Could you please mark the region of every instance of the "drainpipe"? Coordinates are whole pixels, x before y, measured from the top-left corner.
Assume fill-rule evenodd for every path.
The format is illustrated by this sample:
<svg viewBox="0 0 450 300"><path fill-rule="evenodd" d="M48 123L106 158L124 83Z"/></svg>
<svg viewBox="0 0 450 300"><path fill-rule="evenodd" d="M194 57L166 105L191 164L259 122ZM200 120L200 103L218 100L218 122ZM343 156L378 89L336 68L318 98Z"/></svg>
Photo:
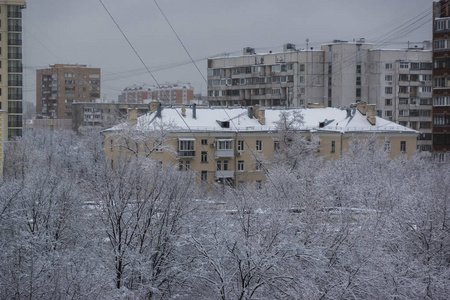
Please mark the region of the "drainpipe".
<svg viewBox="0 0 450 300"><path fill-rule="evenodd" d="M237 137L238 133L236 130L235 134L234 143L234 170L235 188L239 187L238 186L237 175Z"/></svg>

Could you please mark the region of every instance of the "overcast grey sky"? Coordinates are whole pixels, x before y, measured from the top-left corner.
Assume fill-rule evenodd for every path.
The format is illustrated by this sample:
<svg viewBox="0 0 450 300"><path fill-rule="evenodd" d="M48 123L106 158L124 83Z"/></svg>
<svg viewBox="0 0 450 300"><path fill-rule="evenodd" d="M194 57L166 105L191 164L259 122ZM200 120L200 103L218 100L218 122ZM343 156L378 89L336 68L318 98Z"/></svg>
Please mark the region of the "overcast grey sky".
<svg viewBox="0 0 450 300"><path fill-rule="evenodd" d="M157 0L159 4L184 44L206 78L206 58L225 52L240 56L244 47L254 47L258 52L279 51L284 43L294 43L299 48L305 48L307 37L310 45L318 49L320 45L336 39L351 40L364 37L366 41L374 43L376 48L405 48L408 42L420 42L431 39L432 30L431 26L432 0L226 0ZM102 96L114 101L123 88L130 85L146 83L151 85L155 83L117 28L98 0L29 0L27 9L23 10L25 83L24 88L24 100L35 103L35 70L56 63L74 63L85 64L102 69ZM103 2L129 39L159 83L180 81L191 83L196 92L206 93L206 83L193 65L188 63L189 58L153 0L103 0Z"/></svg>

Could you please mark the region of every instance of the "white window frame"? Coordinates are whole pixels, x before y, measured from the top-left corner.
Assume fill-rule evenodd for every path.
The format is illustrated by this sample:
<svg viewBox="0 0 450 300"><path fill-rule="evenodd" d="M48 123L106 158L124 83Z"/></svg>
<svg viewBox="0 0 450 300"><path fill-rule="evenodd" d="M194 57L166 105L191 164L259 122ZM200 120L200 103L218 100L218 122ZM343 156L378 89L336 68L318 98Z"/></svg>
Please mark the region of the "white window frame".
<svg viewBox="0 0 450 300"><path fill-rule="evenodd" d="M256 140L256 145L255 150L258 151L263 151L263 141L261 140Z"/></svg>

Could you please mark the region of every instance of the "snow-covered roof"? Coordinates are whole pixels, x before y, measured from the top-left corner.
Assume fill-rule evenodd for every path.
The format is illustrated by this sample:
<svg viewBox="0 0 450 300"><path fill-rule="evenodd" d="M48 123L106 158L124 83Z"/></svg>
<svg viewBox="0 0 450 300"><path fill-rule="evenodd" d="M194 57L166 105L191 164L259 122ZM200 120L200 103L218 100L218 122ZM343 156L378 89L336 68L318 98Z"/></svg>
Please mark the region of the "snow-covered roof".
<svg viewBox="0 0 450 300"><path fill-rule="evenodd" d="M382 118L376 117L376 125L371 125L368 121L366 116L361 114L356 108L349 109L341 108L298 108L294 109L278 108L261 108L265 110L265 125L262 125L256 117L250 118L248 112L248 108L236 107L231 108L213 107L204 108L200 107L196 107L196 119L193 118L193 107L186 107L186 112L184 118L182 115L182 107L163 107L161 114L161 118L156 117L156 113L146 114L137 119L136 129L144 131L153 128L152 123L161 121L170 125L171 131L187 132L192 131L237 132L254 131L267 132L276 130L277 123L280 119L280 113L287 112L301 114L303 117L303 123L295 127L299 130L308 131L337 132L343 132L347 133L356 132L388 132L419 133L419 132ZM123 129L125 125L121 124L107 130L114 131ZM221 122L229 122L229 128L225 128Z"/></svg>

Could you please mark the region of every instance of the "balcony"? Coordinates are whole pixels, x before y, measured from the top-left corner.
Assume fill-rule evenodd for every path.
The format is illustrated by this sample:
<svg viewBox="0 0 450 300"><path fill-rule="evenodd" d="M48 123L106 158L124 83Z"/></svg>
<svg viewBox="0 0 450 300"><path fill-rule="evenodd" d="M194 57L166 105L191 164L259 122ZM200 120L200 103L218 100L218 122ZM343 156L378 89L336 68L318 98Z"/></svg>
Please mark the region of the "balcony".
<svg viewBox="0 0 450 300"><path fill-rule="evenodd" d="M234 153L233 149L220 149L222 150L217 149L215 152L215 157L222 158L230 158L234 157Z"/></svg>
<svg viewBox="0 0 450 300"><path fill-rule="evenodd" d="M22 18L22 13L20 12L8 12L8 18Z"/></svg>
<svg viewBox="0 0 450 300"><path fill-rule="evenodd" d="M219 179L222 178L233 178L234 176L234 171L217 170L215 173L215 178Z"/></svg>
<svg viewBox="0 0 450 300"><path fill-rule="evenodd" d="M8 72L13 73L21 73L23 72L23 68L21 67L8 67Z"/></svg>
<svg viewBox="0 0 450 300"><path fill-rule="evenodd" d="M186 158L189 157L195 157L195 151L193 150L179 150L178 153L178 157Z"/></svg>
<svg viewBox="0 0 450 300"><path fill-rule="evenodd" d="M12 26L8 26L8 30L10 31L21 32L22 30L22 26L16 26L10 25Z"/></svg>
<svg viewBox="0 0 450 300"><path fill-rule="evenodd" d="M22 59L22 53L8 53L8 58L11 59Z"/></svg>
<svg viewBox="0 0 450 300"><path fill-rule="evenodd" d="M20 39L9 39L8 41L8 45L22 45L22 40Z"/></svg>
<svg viewBox="0 0 450 300"><path fill-rule="evenodd" d="M23 81L14 80L10 80L9 82L8 80L8 85L11 86L22 86L23 82Z"/></svg>

